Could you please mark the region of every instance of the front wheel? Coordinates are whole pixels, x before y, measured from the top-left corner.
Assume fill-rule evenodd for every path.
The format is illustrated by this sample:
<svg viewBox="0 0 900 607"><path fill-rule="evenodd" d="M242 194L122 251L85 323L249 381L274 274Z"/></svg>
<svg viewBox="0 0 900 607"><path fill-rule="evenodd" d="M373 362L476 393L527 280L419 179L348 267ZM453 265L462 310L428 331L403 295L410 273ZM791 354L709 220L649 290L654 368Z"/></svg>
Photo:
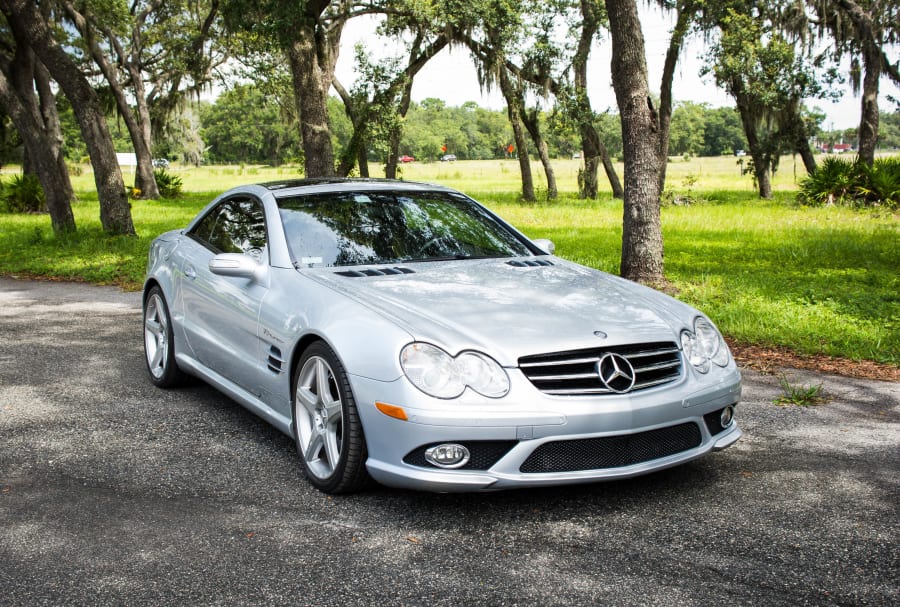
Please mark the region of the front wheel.
<svg viewBox="0 0 900 607"><path fill-rule="evenodd" d="M167 388L176 386L182 383L185 377L183 373L177 366L171 320L165 300L160 288L155 286L149 290L144 306L143 317L145 360L152 383L161 388Z"/></svg>
<svg viewBox="0 0 900 607"><path fill-rule="evenodd" d="M365 467L367 452L363 430L346 372L332 350L322 342L317 342L307 348L298 364L294 379L295 392L293 402L295 439L307 478L314 487L326 493L352 493L368 485L369 477Z"/></svg>

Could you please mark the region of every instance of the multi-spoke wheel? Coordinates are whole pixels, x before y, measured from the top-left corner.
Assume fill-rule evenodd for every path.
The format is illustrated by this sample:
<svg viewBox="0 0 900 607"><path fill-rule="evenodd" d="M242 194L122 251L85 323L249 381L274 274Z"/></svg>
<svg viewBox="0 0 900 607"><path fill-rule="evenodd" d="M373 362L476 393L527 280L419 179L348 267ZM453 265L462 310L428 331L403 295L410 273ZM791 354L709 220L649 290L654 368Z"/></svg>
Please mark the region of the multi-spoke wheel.
<svg viewBox="0 0 900 607"><path fill-rule="evenodd" d="M369 481L365 467L366 449L362 428L346 373L338 359L326 344L318 342L311 345L304 353L295 373L294 414L295 438L308 480L314 487L329 493L351 492L361 488Z"/></svg>
<svg viewBox="0 0 900 607"><path fill-rule="evenodd" d="M171 387L180 383L185 378L177 365L175 358L172 325L163 294L158 287L153 287L149 291L145 302L143 315L145 358L151 381L159 387Z"/></svg>

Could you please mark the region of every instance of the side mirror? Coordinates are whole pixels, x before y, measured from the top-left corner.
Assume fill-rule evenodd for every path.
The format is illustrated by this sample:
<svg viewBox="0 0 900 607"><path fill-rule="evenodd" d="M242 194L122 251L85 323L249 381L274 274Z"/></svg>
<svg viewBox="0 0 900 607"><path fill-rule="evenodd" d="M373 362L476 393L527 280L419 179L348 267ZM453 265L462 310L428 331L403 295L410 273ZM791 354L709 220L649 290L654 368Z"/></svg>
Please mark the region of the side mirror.
<svg viewBox="0 0 900 607"><path fill-rule="evenodd" d="M257 261L248 255L235 253L223 253L212 258L209 263L209 269L213 274L221 276L244 278L251 279L256 277L261 267Z"/></svg>
<svg viewBox="0 0 900 607"><path fill-rule="evenodd" d="M546 239L537 239L532 242L542 250L551 255L555 254L555 245L552 240Z"/></svg>

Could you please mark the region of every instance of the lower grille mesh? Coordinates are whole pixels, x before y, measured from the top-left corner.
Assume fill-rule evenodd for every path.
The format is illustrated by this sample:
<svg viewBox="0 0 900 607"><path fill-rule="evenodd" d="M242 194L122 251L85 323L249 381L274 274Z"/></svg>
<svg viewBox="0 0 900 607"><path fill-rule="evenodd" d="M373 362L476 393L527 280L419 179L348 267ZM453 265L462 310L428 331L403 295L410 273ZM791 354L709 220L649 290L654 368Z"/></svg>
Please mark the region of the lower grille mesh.
<svg viewBox="0 0 900 607"><path fill-rule="evenodd" d="M537 473L568 472L622 467L649 461L676 454L700 446L702 439L697 423L689 422L680 425L628 435L549 442L538 447L519 468L522 473Z"/></svg>

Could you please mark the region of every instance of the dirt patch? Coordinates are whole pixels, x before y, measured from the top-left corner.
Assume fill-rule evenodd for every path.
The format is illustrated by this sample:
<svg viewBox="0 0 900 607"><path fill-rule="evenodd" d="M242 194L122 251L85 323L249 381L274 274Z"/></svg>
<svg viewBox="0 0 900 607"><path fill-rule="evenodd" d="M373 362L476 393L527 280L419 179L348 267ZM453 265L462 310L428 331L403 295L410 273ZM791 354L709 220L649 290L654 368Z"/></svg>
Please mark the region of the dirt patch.
<svg viewBox="0 0 900 607"><path fill-rule="evenodd" d="M786 348L768 347L740 344L729 344L732 352L739 365L765 373L772 373L783 367L812 370L824 373L849 377L900 382L900 367L871 361L859 361L831 356L798 354Z"/></svg>

